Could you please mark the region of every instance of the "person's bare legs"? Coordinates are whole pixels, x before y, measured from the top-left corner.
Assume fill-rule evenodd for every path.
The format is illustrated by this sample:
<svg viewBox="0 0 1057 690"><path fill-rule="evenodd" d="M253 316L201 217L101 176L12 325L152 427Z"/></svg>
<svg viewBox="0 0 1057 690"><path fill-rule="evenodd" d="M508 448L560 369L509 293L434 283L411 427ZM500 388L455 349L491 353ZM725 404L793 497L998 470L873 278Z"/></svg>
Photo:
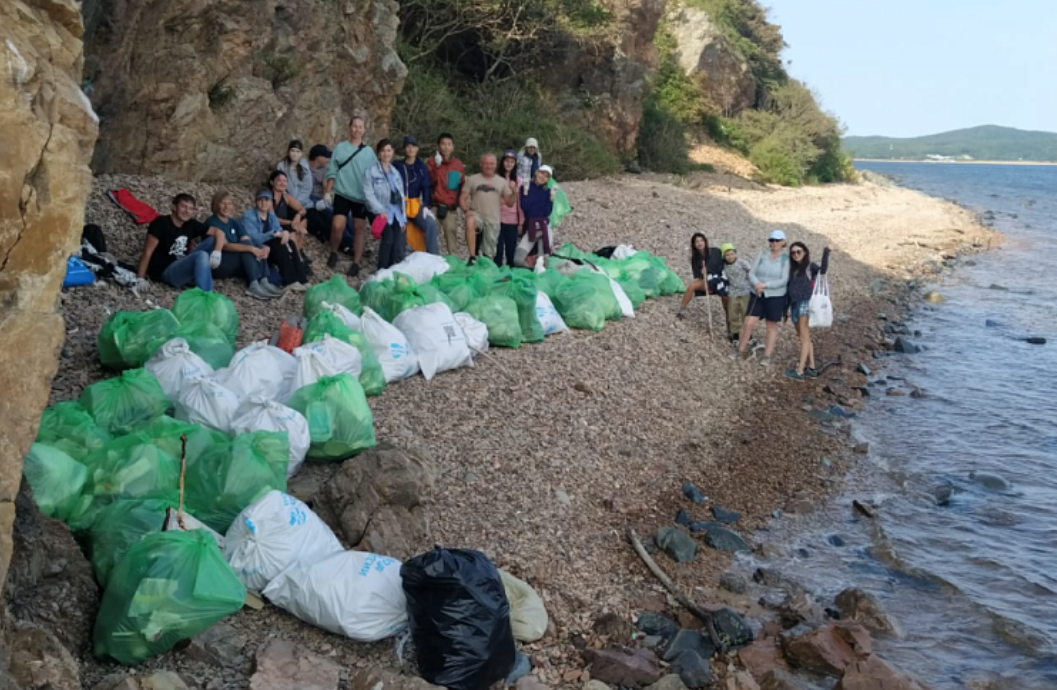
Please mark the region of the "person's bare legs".
<svg viewBox="0 0 1057 690"><path fill-rule="evenodd" d="M341 242L346 226L346 216L342 215L334 214L332 220L330 238L329 244L331 253L337 254L341 246Z"/></svg>
<svg viewBox="0 0 1057 690"><path fill-rule="evenodd" d="M465 217L465 234L469 258L472 259L476 254L476 220L473 213L468 213Z"/></svg>
<svg viewBox="0 0 1057 690"><path fill-rule="evenodd" d="M746 316L739 338L738 353L743 355L746 350L748 343L755 328L759 320L759 317L753 316Z"/></svg>
<svg viewBox="0 0 1057 690"><path fill-rule="evenodd" d="M353 251L353 262L357 265L361 264L365 247L367 228L366 219L354 218L353 221L354 228Z"/></svg>
<svg viewBox="0 0 1057 690"><path fill-rule="evenodd" d="M764 358L770 358L772 355L776 344L778 332L778 323L776 322L766 321L766 334L765 343Z"/></svg>
<svg viewBox="0 0 1057 690"><path fill-rule="evenodd" d="M805 368L810 360L811 368L814 368L814 362L810 332L807 317L801 317L796 324L796 328L800 342L800 354L798 364L796 371L800 374L804 373Z"/></svg>
<svg viewBox="0 0 1057 690"><path fill-rule="evenodd" d="M680 309L685 309L693 297L697 290L706 290L707 286L704 280L700 279L696 279L691 282L684 294L681 302Z"/></svg>

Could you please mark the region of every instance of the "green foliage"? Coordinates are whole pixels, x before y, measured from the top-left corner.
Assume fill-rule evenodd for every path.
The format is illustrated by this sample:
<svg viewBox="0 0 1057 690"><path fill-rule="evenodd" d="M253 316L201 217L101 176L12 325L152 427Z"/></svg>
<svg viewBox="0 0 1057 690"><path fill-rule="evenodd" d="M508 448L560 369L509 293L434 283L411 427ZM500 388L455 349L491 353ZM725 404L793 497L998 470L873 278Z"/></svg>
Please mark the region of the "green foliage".
<svg viewBox="0 0 1057 690"><path fill-rule="evenodd" d="M786 82L789 78L782 65L780 54L786 45L778 27L767 20L767 11L755 0L689 0L687 4L704 10L738 53L746 59L757 86L757 106L761 105L769 93Z"/></svg>
<svg viewBox="0 0 1057 690"><path fill-rule="evenodd" d="M1044 161L1057 162L1057 133L1021 130L990 125L913 138L865 137L846 137L843 141L844 146L856 156L864 158L921 160L931 155L967 157L978 160L1029 161Z"/></svg>
<svg viewBox="0 0 1057 690"><path fill-rule="evenodd" d="M437 137L442 131L452 134L456 144L456 155L473 171L482 153L490 152L500 155L504 148L519 148L527 136L539 138L544 160L555 168L556 176L559 180L583 179L614 174L620 170L620 161L582 122L587 119L577 109L565 107L535 82L528 79L477 83L462 79L453 79L441 69L422 65L411 71L394 109L391 129L397 139L407 134L414 134L422 143L424 155L431 155Z"/></svg>
<svg viewBox="0 0 1057 690"><path fill-rule="evenodd" d="M638 155L640 164L648 170L684 174L690 170L690 162L688 156L687 127L662 107L657 98L650 96L644 105L643 117L640 124L638 142Z"/></svg>
<svg viewBox="0 0 1057 690"><path fill-rule="evenodd" d="M265 56L264 61L270 72L269 78L274 88L278 88L294 79L299 73L299 68L292 56L271 53Z"/></svg>

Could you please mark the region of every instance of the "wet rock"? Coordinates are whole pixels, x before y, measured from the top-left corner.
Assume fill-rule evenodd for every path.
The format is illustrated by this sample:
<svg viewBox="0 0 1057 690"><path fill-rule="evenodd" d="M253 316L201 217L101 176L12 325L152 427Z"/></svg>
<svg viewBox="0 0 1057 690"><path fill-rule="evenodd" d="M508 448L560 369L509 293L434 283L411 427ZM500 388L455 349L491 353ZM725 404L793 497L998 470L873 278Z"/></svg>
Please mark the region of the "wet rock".
<svg viewBox="0 0 1057 690"><path fill-rule="evenodd" d="M715 520L720 523L727 524L732 524L740 520L741 515L740 512L727 510L717 506L711 506L711 511Z"/></svg>
<svg viewBox="0 0 1057 690"><path fill-rule="evenodd" d="M1001 284L992 283L989 287L989 289L993 290L1008 291L1009 289L1010 288L1000 285Z"/></svg>
<svg viewBox="0 0 1057 690"><path fill-rule="evenodd" d="M842 407L838 405L833 405L828 410L829 414L835 417L839 417L849 419L857 417L856 413L847 411Z"/></svg>
<svg viewBox="0 0 1057 690"><path fill-rule="evenodd" d="M504 681L506 685L513 685L530 673L532 669L532 665L529 657L520 651L517 651L514 665Z"/></svg>
<svg viewBox="0 0 1057 690"><path fill-rule="evenodd" d="M753 641L753 633L743 617L729 608L721 608L712 614L715 631L721 642L729 649L734 649L745 646Z"/></svg>
<svg viewBox="0 0 1057 690"><path fill-rule="evenodd" d="M661 549L671 558L677 562L684 563L692 561L696 554L697 544L692 538L680 529L672 527L662 527L657 530L654 539L657 545Z"/></svg>
<svg viewBox="0 0 1057 690"><path fill-rule="evenodd" d="M921 348L912 342L901 337L897 337L893 347L894 351L904 354L916 354L921 352Z"/></svg>
<svg viewBox="0 0 1057 690"><path fill-rule="evenodd" d="M706 503L707 499L694 484L693 482L685 481L682 486L682 491L685 497L692 501L694 504L701 505Z"/></svg>
<svg viewBox="0 0 1057 690"><path fill-rule="evenodd" d="M784 629L792 629L800 625L817 625L822 623L826 617L824 610L808 593L802 590L797 590L788 593L777 608L780 623Z"/></svg>
<svg viewBox="0 0 1057 690"><path fill-rule="evenodd" d="M905 391L898 388L891 387L886 390L886 395L892 397L901 397L906 395Z"/></svg>
<svg viewBox="0 0 1057 690"><path fill-rule="evenodd" d="M838 676L854 662L864 659L872 653L872 646L869 634L863 626L853 622L840 621L830 623L818 628L808 629L804 626L793 629L782 636L781 645L786 658L793 667L815 673Z"/></svg>
<svg viewBox="0 0 1057 690"><path fill-rule="evenodd" d="M676 523L683 526L689 526L693 521L692 517L686 509L680 509L677 513L675 520Z"/></svg>
<svg viewBox="0 0 1057 690"><path fill-rule="evenodd" d="M1002 492L1008 491L1010 488L1009 482L999 475L985 472L978 472L972 471L969 476L970 480L988 490Z"/></svg>
<svg viewBox="0 0 1057 690"><path fill-rule="evenodd" d="M710 658L715 652L713 645L706 635L700 631L683 629L678 631L663 649L661 655L663 661L672 662L686 652L693 651L699 654L706 659Z"/></svg>
<svg viewBox="0 0 1057 690"><path fill-rule="evenodd" d="M864 455L868 454L870 450L870 445L867 441L853 446L853 452Z"/></svg>
<svg viewBox="0 0 1057 690"><path fill-rule="evenodd" d="M861 373L868 377L872 374L870 370L864 363L859 363L856 370Z"/></svg>
<svg viewBox="0 0 1057 690"><path fill-rule="evenodd" d="M769 672L776 669L787 671L788 667L777 639L772 637L768 637L757 640L747 647L741 649L737 652L740 663L755 677L762 680Z"/></svg>
<svg viewBox="0 0 1057 690"><path fill-rule="evenodd" d="M927 302L935 304L944 302L947 300L939 292L935 291L929 291L923 296L923 300Z"/></svg>
<svg viewBox="0 0 1057 690"><path fill-rule="evenodd" d="M991 319L985 319L985 327L990 328L1000 328L1004 326L1001 322Z"/></svg>
<svg viewBox="0 0 1057 690"><path fill-rule="evenodd" d="M769 670L766 674L759 676L760 680L760 690L805 690L805 685L797 678L786 670L777 668Z"/></svg>
<svg viewBox="0 0 1057 690"><path fill-rule="evenodd" d="M927 392L923 390L918 388L913 388L910 394L910 397L916 399L923 399L928 397Z"/></svg>
<svg viewBox="0 0 1057 690"><path fill-rule="evenodd" d="M834 417L829 411L814 409L808 410L808 416L817 421L824 424L833 422Z"/></svg>
<svg viewBox="0 0 1057 690"><path fill-rule="evenodd" d="M292 642L271 637L256 652L256 666L254 674L250 680L250 690L289 690L294 687L300 690L337 690L342 668L333 662L306 651Z"/></svg>
<svg viewBox="0 0 1057 690"><path fill-rule="evenodd" d="M655 683L649 686L646 690L686 690L687 687L682 680L677 674L673 673L665 676Z"/></svg>
<svg viewBox="0 0 1057 690"><path fill-rule="evenodd" d="M870 392L868 387L864 386L855 386L851 389L858 392L861 397L870 397Z"/></svg>
<svg viewBox="0 0 1057 690"><path fill-rule="evenodd" d="M858 588L847 588L839 593L835 598L835 603L842 613L843 618L852 620L871 630L881 632L893 632L895 628L878 599L870 593Z"/></svg>
<svg viewBox="0 0 1057 690"><path fill-rule="evenodd" d="M852 505L854 510L865 517L872 518L876 517L876 508L864 502L857 500L853 500Z"/></svg>
<svg viewBox="0 0 1057 690"><path fill-rule="evenodd" d="M1030 344L1039 345L1043 345L1047 343L1046 338L1037 336L1032 336L1024 339L1026 343Z"/></svg>
<svg viewBox="0 0 1057 690"><path fill-rule="evenodd" d="M656 655L651 650L641 649L629 649L622 646L598 650L588 650L586 656L591 665L590 674L592 678L613 685L631 688L641 688L656 682L662 676Z"/></svg>
<svg viewBox="0 0 1057 690"><path fill-rule="evenodd" d="M695 651L687 651L677 658L672 665L672 669L678 676L686 687L694 690L711 685L713 680L709 657L705 657Z"/></svg>
<svg viewBox="0 0 1057 690"><path fill-rule="evenodd" d="M915 680L893 669L881 659L874 654L864 659L855 661L845 671L840 681L835 685L835 690L926 690L927 686L921 684Z"/></svg>
<svg viewBox="0 0 1057 690"><path fill-rule="evenodd" d="M736 573L727 572L722 574L719 579L720 587L734 594L744 594L747 590L748 585L746 579L742 576Z"/></svg>
<svg viewBox="0 0 1057 690"><path fill-rule="evenodd" d="M953 487L949 485L941 485L933 488L933 497L937 506L944 507L949 506L953 493Z"/></svg>
<svg viewBox="0 0 1057 690"><path fill-rule="evenodd" d="M722 551L739 552L751 552L751 546L738 534L714 522L701 521L693 523L690 528L692 532L704 532L704 542L711 548Z"/></svg>
<svg viewBox="0 0 1057 690"><path fill-rule="evenodd" d="M786 512L793 513L799 515L809 515L815 512L815 506L814 502L806 498L801 498L792 500L786 507Z"/></svg>
<svg viewBox="0 0 1057 690"><path fill-rule="evenodd" d="M4 651L9 654L10 666L8 670L12 679L24 690L79 690L81 686L80 672L77 661L55 636L41 626L31 623L18 621L8 633L6 641L10 648ZM4 679L0 671L0 680Z"/></svg>
<svg viewBox="0 0 1057 690"><path fill-rule="evenodd" d="M638 615L637 624L637 628L647 635L655 636L659 636L666 641L673 637L679 630L678 625L669 617L661 613L647 612L643 612Z"/></svg>
<svg viewBox="0 0 1057 690"><path fill-rule="evenodd" d="M826 541L831 545L837 547L842 547L846 545L845 540L839 535L834 534L827 536Z"/></svg>

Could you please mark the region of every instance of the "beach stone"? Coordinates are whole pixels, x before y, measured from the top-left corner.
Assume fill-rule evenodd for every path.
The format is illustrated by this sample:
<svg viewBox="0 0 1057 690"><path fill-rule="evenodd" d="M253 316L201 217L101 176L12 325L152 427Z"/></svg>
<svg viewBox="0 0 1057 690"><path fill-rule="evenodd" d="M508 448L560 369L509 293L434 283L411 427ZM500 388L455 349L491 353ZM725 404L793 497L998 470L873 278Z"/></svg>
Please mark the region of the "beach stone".
<svg viewBox="0 0 1057 690"><path fill-rule="evenodd" d="M600 681L596 679L591 679L582 686L582 690L611 690L611 687L607 684Z"/></svg>
<svg viewBox="0 0 1057 690"><path fill-rule="evenodd" d="M805 690L806 686L786 669L774 668L759 677L760 690Z"/></svg>
<svg viewBox="0 0 1057 690"><path fill-rule="evenodd" d="M159 671L139 680L139 685L141 690L188 690L188 686L178 674L170 671Z"/></svg>
<svg viewBox="0 0 1057 690"><path fill-rule="evenodd" d="M672 665L672 669L678 676L686 687L694 690L712 685L713 679L709 657L703 656L696 651L687 651L678 657Z"/></svg>
<svg viewBox="0 0 1057 690"><path fill-rule="evenodd" d="M937 291L929 291L923 296L923 300L930 303L942 303L946 301L945 297Z"/></svg>
<svg viewBox="0 0 1057 690"><path fill-rule="evenodd" d="M586 655L590 663L590 677L612 685L631 688L641 688L656 682L662 676L657 658L653 651L645 649L630 649L623 647L613 647L599 650L588 650Z"/></svg>
<svg viewBox="0 0 1057 690"><path fill-rule="evenodd" d="M783 654L778 639L771 636L754 641L751 645L738 650L738 658L742 665L756 678L761 679L769 672L776 669L787 671L788 667Z"/></svg>
<svg viewBox="0 0 1057 690"><path fill-rule="evenodd" d="M681 530L673 527L662 527L657 530L654 539L657 545L661 549L670 557L677 562L684 563L691 562L696 554L697 544L691 537Z"/></svg>
<svg viewBox="0 0 1057 690"><path fill-rule="evenodd" d="M714 522L704 521L691 523L690 530L696 533L704 532L704 542L711 548L722 551L739 552L751 552L752 548L740 535Z"/></svg>
<svg viewBox="0 0 1057 690"><path fill-rule="evenodd" d="M1031 344L1039 345L1043 345L1047 343L1047 339L1043 337L1034 336L1025 338L1025 342Z"/></svg>
<svg viewBox="0 0 1057 690"><path fill-rule="evenodd" d="M899 388L891 387L886 390L886 395L893 397L901 397L906 395L906 392Z"/></svg>
<svg viewBox="0 0 1057 690"><path fill-rule="evenodd" d="M854 510L860 514L868 518L875 518L877 511L877 509L871 505L858 500L853 500L852 505Z"/></svg>
<svg viewBox="0 0 1057 690"><path fill-rule="evenodd" d="M860 362L857 366L857 371L863 374L867 377L871 375L870 369L864 364Z"/></svg>
<svg viewBox="0 0 1057 690"><path fill-rule="evenodd" d="M674 620L664 614L651 612L643 612L638 615L637 622L638 629L647 635L652 635L659 636L665 640L672 638L679 631L679 627Z"/></svg>
<svg viewBox="0 0 1057 690"><path fill-rule="evenodd" d="M649 686L646 690L686 690L687 687L681 678L675 672L664 676L655 683Z"/></svg>
<svg viewBox="0 0 1057 690"><path fill-rule="evenodd" d="M727 510L717 506L711 506L711 511L715 520L720 523L727 524L732 524L740 520L741 515L740 512Z"/></svg>
<svg viewBox="0 0 1057 690"><path fill-rule="evenodd" d="M739 574L728 572L722 574L719 579L720 587L734 594L744 594L747 590L748 585L745 578Z"/></svg>
<svg viewBox="0 0 1057 690"><path fill-rule="evenodd" d="M878 599L873 595L858 588L847 588L839 593L835 598L835 603L840 610L843 618L857 622L869 629L880 632L893 632L895 628Z"/></svg>
<svg viewBox="0 0 1057 690"><path fill-rule="evenodd" d="M897 337L893 347L896 352L904 354L916 354L921 352L921 348L912 342L901 337Z"/></svg>
<svg viewBox="0 0 1057 690"><path fill-rule="evenodd" d="M824 675L841 675L845 669L858 660L864 659L872 653L872 646L869 634L863 626L854 622L836 621L814 629L802 625L782 635L781 644L785 657L793 667L807 671Z"/></svg>
<svg viewBox="0 0 1057 690"><path fill-rule="evenodd" d="M661 656L662 660L670 663L687 651L694 651L698 653L704 658L710 658L715 653L715 649L708 637L699 630L681 629L669 641L662 651Z"/></svg>
<svg viewBox="0 0 1057 690"><path fill-rule="evenodd" d="M933 488L933 497L937 506L944 507L948 506L953 495L953 487L950 485L941 485Z"/></svg>
<svg viewBox="0 0 1057 690"><path fill-rule="evenodd" d="M783 628L790 629L802 624L815 625L821 624L826 618L824 610L806 591L797 590L787 593L777 608L780 622Z"/></svg>
<svg viewBox="0 0 1057 690"><path fill-rule="evenodd" d="M726 645L729 650L747 645L753 641L753 632L742 616L729 608L721 608L712 614L713 622L716 633L722 643Z"/></svg>
<svg viewBox="0 0 1057 690"><path fill-rule="evenodd" d="M592 627L593 632L601 636L611 638L615 641L622 641L632 636L632 627L628 621L623 617L613 612L605 612L596 619Z"/></svg>
<svg viewBox="0 0 1057 690"><path fill-rule="evenodd" d="M439 686L432 685L422 678L414 675L401 674L388 669L376 666L370 666L359 669L350 669L350 676L346 690L442 690Z"/></svg>
<svg viewBox="0 0 1057 690"><path fill-rule="evenodd" d="M10 646L5 652L9 655L10 663L8 671L18 687L24 690L81 690L80 670L77 662L71 654L54 635L44 628L33 623L18 621L7 635L7 642ZM0 680L4 679L0 671Z"/></svg>
<svg viewBox="0 0 1057 690"><path fill-rule="evenodd" d="M685 481L682 486L682 491L685 497L692 501L694 504L701 505L706 503L707 499L694 484L693 482Z"/></svg>
<svg viewBox="0 0 1057 690"><path fill-rule="evenodd" d="M847 668L835 687L835 690L926 690L927 686L924 686L910 677L895 670L876 655L871 656L854 662Z"/></svg>
<svg viewBox="0 0 1057 690"><path fill-rule="evenodd" d="M214 625L194 637L184 652L188 656L198 661L219 666L232 665L234 660L241 657L243 649L246 643L245 638L238 634L234 627L226 623L221 622Z"/></svg>
<svg viewBox="0 0 1057 690"><path fill-rule="evenodd" d="M787 512L799 515L809 515L815 512L815 503L809 499L803 498L799 498L791 501L786 507Z"/></svg>
<svg viewBox="0 0 1057 690"><path fill-rule="evenodd" d="M846 545L845 540L839 535L834 534L827 536L826 541L831 545L837 547L842 547Z"/></svg>
<svg viewBox="0 0 1057 690"><path fill-rule="evenodd" d="M828 410L829 414L835 417L839 417L849 419L857 417L856 413L847 411L842 407L838 405L833 405Z"/></svg>
<svg viewBox="0 0 1057 690"><path fill-rule="evenodd" d="M970 479L975 483L991 491L1003 492L1010 490L1010 485L1008 481L999 475L986 472L975 472L970 472Z"/></svg>
<svg viewBox="0 0 1057 690"><path fill-rule="evenodd" d="M256 654L256 665L254 674L250 679L250 690L289 690L294 687L300 690L337 690L341 674L341 668L333 662L309 652L289 641L272 637L262 644Z"/></svg>
<svg viewBox="0 0 1057 690"><path fill-rule="evenodd" d="M733 675L728 677L726 685L727 690L760 690L759 686L755 679L751 674L745 671L736 671Z"/></svg>
<svg viewBox="0 0 1057 690"><path fill-rule="evenodd" d="M691 516L686 509L679 509L675 518L675 522L680 525L685 526L689 526L693 521Z"/></svg>

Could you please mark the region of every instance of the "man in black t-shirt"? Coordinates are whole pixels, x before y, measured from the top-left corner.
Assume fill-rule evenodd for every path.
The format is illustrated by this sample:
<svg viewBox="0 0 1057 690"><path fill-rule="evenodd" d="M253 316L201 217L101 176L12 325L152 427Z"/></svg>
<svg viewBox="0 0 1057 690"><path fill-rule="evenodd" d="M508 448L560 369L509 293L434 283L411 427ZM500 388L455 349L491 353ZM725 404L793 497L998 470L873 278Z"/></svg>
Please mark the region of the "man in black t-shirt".
<svg viewBox="0 0 1057 690"><path fill-rule="evenodd" d="M173 197L171 215L160 216L150 223L143 252L138 266L138 277L166 283L175 287L181 287L193 283L203 291L211 291L213 287L212 269L219 266L225 241L224 232L214 227L208 227L194 218L196 202L190 194L179 194ZM192 250L191 242L207 237Z"/></svg>

